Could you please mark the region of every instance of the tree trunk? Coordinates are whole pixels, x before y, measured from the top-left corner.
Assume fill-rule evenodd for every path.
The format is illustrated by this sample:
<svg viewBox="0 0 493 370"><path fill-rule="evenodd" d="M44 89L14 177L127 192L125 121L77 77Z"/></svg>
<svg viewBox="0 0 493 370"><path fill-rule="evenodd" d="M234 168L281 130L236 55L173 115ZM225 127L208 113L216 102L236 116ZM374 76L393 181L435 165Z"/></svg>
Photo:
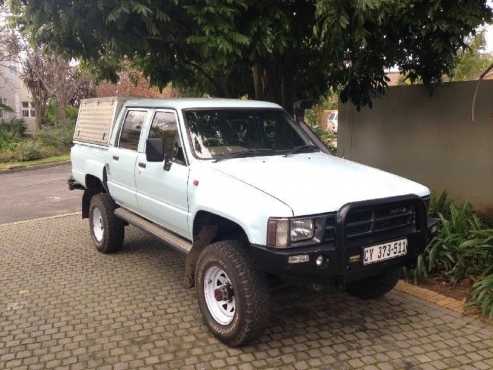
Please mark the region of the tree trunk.
<svg viewBox="0 0 493 370"><path fill-rule="evenodd" d="M289 62L284 59L275 59L266 64L266 66L258 64L253 65L251 69L254 89L254 99L267 100L277 103L285 108L288 112L293 113L293 105L296 99L296 91L293 91L294 85L291 79Z"/></svg>
<svg viewBox="0 0 493 370"><path fill-rule="evenodd" d="M254 90L254 99L258 99L259 100L263 98L262 83L261 84L260 70L260 66L256 63L252 68L252 74Z"/></svg>
<svg viewBox="0 0 493 370"><path fill-rule="evenodd" d="M67 104L65 100L62 98L58 98L57 101L57 109L56 114L57 120L56 124L59 126L64 126L66 123L66 108Z"/></svg>
<svg viewBox="0 0 493 370"><path fill-rule="evenodd" d="M41 127L41 123L39 118L40 117L36 116L32 127L32 136L34 136L35 137L39 131Z"/></svg>
<svg viewBox="0 0 493 370"><path fill-rule="evenodd" d="M36 114L33 130L34 136L41 129L42 125L46 112L47 99L45 91L41 89L37 88L31 89L32 101Z"/></svg>

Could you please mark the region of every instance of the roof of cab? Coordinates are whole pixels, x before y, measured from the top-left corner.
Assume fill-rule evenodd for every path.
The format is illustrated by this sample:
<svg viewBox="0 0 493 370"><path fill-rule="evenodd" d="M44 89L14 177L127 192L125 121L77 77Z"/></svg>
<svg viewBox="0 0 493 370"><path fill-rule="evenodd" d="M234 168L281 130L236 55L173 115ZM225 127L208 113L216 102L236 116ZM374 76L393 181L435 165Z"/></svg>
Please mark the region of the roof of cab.
<svg viewBox="0 0 493 370"><path fill-rule="evenodd" d="M188 98L166 99L140 98L130 98L125 102L125 106L130 107L162 108L182 109L199 108L275 108L279 109L282 107L277 104L269 102L252 100L230 99L206 98Z"/></svg>

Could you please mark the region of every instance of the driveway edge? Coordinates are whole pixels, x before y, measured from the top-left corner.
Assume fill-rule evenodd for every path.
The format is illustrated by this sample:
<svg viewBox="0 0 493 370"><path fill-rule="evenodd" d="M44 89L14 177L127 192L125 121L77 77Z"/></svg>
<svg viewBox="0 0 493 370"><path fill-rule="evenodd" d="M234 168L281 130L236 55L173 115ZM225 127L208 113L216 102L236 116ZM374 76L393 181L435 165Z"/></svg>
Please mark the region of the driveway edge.
<svg viewBox="0 0 493 370"><path fill-rule="evenodd" d="M70 163L70 160L65 160L61 161L51 162L41 164L23 167L14 167L10 169L8 169L0 170L0 175L4 174L8 174L22 172L33 170L48 168L55 167L63 165Z"/></svg>
<svg viewBox="0 0 493 370"><path fill-rule="evenodd" d="M462 315L464 312L465 302L446 296L431 290L408 283L402 280L400 280L395 289L401 292L415 297L427 302L453 311Z"/></svg>
<svg viewBox="0 0 493 370"><path fill-rule="evenodd" d="M0 227L5 226L9 226L31 222L47 220L55 219L60 218L77 215L79 215L82 213L79 211L75 212L73 212L56 215L50 216L41 217L29 219L0 224Z"/></svg>

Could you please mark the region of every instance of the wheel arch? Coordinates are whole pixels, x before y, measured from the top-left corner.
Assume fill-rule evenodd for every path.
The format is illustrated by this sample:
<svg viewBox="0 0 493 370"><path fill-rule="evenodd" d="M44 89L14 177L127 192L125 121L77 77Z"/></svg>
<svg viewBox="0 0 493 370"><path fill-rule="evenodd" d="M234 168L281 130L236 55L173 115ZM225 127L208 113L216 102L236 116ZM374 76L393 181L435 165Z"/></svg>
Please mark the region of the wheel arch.
<svg viewBox="0 0 493 370"><path fill-rule="evenodd" d="M212 242L223 240L225 240L229 237L236 236L245 241L248 242L248 236L244 228L237 222L213 212L203 210L199 210L195 215L193 222L193 226L192 230L194 243L199 237L199 235L203 228L212 225L217 225L216 233Z"/></svg>
<svg viewBox="0 0 493 370"><path fill-rule="evenodd" d="M103 168L102 180L96 176L88 173L85 177L85 186L86 190L84 192L82 199L82 218L89 218L89 208L92 196L99 193L108 193L106 183L107 177L106 172L106 168Z"/></svg>
<svg viewBox="0 0 493 370"><path fill-rule="evenodd" d="M195 267L199 256L202 250L208 245L215 242L231 239L239 240L245 245L249 244L248 236L243 227L235 221L212 212L204 210L200 210L195 213L192 230L193 238L193 244L192 249L187 256L185 270L185 286L192 288L195 284Z"/></svg>

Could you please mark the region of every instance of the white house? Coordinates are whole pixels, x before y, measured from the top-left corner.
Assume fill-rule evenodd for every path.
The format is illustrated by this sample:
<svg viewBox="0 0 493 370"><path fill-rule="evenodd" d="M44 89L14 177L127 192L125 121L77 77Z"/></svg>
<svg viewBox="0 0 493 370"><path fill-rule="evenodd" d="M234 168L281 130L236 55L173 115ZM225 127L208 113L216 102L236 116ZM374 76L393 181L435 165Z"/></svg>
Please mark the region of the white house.
<svg viewBox="0 0 493 370"><path fill-rule="evenodd" d="M29 132L32 128L36 117L36 112L33 106L31 95L29 91L23 82L20 76L21 70L21 64L17 61L12 61L8 60L0 62L0 102L7 105L14 110L12 112L0 111L0 124L15 118L23 119ZM5 7L0 7L0 32L4 32L5 19L9 15Z"/></svg>
<svg viewBox="0 0 493 370"><path fill-rule="evenodd" d="M0 65L0 101L13 109L13 112L0 111L0 122L4 122L14 118L23 119L29 131L35 120L36 112L33 106L31 96L27 88L20 77L20 70L21 66L17 63L11 62Z"/></svg>

